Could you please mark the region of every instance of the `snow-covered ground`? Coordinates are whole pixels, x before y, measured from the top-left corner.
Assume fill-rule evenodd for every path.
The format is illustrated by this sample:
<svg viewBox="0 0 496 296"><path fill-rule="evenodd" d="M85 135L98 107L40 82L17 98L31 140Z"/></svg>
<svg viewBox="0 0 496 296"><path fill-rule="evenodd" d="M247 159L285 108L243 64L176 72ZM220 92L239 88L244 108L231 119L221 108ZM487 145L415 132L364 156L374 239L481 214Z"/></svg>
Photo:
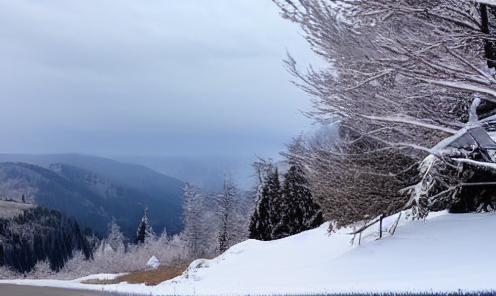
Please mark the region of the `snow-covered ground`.
<svg viewBox="0 0 496 296"><path fill-rule="evenodd" d="M233 247L222 255L212 260L198 260L192 263L189 269L181 276L153 287L142 285L123 284L101 286L79 284L80 280L68 281L21 280L0 281L6 283L92 289L158 295L191 295L299 294L345 292L400 291L453 291L496 290L496 213L474 214L447 214L443 212L430 215L427 221L408 221L404 214L395 234L376 241L377 227L373 227L362 238L362 244L357 246L358 238L351 246L347 228L327 236L327 223L316 229L277 241L265 242L249 240ZM395 217L389 217L383 227L389 227L395 221Z"/></svg>

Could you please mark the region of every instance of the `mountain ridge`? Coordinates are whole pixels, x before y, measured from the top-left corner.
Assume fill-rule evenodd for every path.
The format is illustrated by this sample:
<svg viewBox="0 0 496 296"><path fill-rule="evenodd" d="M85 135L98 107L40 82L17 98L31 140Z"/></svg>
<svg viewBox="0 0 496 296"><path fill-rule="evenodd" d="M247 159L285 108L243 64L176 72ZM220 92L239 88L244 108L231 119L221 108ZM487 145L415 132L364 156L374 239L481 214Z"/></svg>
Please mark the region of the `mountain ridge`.
<svg viewBox="0 0 496 296"><path fill-rule="evenodd" d="M181 229L182 202L181 197L184 183L178 179L166 176L140 165L120 163L116 161L99 157L75 154L49 155L0 154L0 197L20 200L22 194L28 201L49 208L55 209L75 217L83 225L88 226L102 234L106 234L108 222L114 217L126 235L132 239L145 205L149 206L149 219L156 232L161 232L165 227L170 234L178 233Z"/></svg>

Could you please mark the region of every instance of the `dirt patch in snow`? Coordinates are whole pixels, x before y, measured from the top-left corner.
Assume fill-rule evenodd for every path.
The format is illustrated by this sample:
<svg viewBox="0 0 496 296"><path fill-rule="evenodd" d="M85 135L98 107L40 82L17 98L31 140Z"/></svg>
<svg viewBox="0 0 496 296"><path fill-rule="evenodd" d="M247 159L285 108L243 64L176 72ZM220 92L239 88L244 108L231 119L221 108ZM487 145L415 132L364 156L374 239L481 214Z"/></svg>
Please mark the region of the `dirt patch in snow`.
<svg viewBox="0 0 496 296"><path fill-rule="evenodd" d="M176 277L180 275L187 269L191 262L186 262L188 263L184 263L171 266L161 266L157 269L136 271L130 273L126 275L121 276L111 280L102 280L94 279L85 281L82 283L89 284L115 284L123 282L127 282L132 284L143 283L149 286L157 285L162 282Z"/></svg>

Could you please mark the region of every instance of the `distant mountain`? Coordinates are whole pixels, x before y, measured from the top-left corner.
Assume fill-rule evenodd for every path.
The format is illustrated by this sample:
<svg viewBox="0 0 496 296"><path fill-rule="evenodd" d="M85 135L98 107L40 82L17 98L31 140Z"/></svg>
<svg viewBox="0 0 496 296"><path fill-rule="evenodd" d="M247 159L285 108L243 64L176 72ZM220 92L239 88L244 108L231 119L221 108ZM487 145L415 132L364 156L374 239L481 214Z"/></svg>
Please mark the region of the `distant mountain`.
<svg viewBox="0 0 496 296"><path fill-rule="evenodd" d="M166 176L140 165L125 164L99 157L72 154L56 155L12 155L0 154L0 199L9 199L21 201L23 194L27 202L31 202L35 204L60 211L75 217L83 227L87 226L102 234L107 233L107 224L114 217L124 233L131 239L134 235L145 205L148 205L150 222L155 231L159 233L166 227L169 233L178 233L181 229L181 223L180 218L182 213L181 202L182 188L185 184L177 179Z"/></svg>
<svg viewBox="0 0 496 296"><path fill-rule="evenodd" d="M199 187L208 191L221 191L223 187L224 175L227 172L232 173L236 184L240 189L246 190L250 189L255 184L254 171L251 164L258 159L254 155L236 157L232 156L194 156L190 157L178 156L125 156L113 157L111 158L121 162L138 164L146 166L165 175L171 176Z"/></svg>

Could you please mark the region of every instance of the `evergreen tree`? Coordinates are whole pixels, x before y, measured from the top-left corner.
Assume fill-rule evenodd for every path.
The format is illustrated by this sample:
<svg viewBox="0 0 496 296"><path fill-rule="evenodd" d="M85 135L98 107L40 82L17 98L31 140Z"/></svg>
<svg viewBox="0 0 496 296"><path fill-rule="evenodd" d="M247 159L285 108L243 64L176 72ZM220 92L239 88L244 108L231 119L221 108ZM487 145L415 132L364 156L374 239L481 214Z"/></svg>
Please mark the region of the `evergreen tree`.
<svg viewBox="0 0 496 296"><path fill-rule="evenodd" d="M108 223L109 233L106 240L108 244L112 249L114 251L124 251L125 247L124 242L125 238L123 233L121 232L120 227L116 222L116 220L114 216L109 224Z"/></svg>
<svg viewBox="0 0 496 296"><path fill-rule="evenodd" d="M147 214L148 210L148 206L145 206L143 215L140 221L136 234L136 243L144 243L155 237L155 234L149 222L149 220Z"/></svg>
<svg viewBox="0 0 496 296"><path fill-rule="evenodd" d="M278 170L271 164L265 164L265 168L258 172L263 171L266 173L261 176L255 209L251 219L249 228L250 238L264 241L278 239L317 227L323 223L323 217L320 207L316 204L312 198L311 191L307 188L304 173L300 166L290 159L291 166L288 172L284 176L284 180L282 188L280 184ZM260 165L255 167L260 169Z"/></svg>
<svg viewBox="0 0 496 296"><path fill-rule="evenodd" d="M37 208L26 210L20 215L11 219L0 218L0 266L6 265L16 271L22 273L31 271L39 261L49 261L51 271L59 271L69 259L73 257L75 249L83 252L86 260L92 257L92 247L82 234L76 221L72 218L67 217L59 212L53 210L49 210L38 206Z"/></svg>
<svg viewBox="0 0 496 296"><path fill-rule="evenodd" d="M249 235L250 238L264 241L271 240L270 220L269 215L269 207L268 185L264 184L265 185L261 185L257 194L257 200L254 213L253 213L250 224L249 229L250 234Z"/></svg>
<svg viewBox="0 0 496 296"><path fill-rule="evenodd" d="M278 169L274 168L270 163L269 167L265 168L266 172L261 178L261 184L259 185L259 189L257 193L257 200L255 210L252 216L249 229L250 234L250 238L266 241L279 238L279 231L274 232L276 225L280 225L281 217L282 217L281 212L284 208L283 200L281 195L281 191L278 173Z"/></svg>
<svg viewBox="0 0 496 296"><path fill-rule="evenodd" d="M259 161L253 163L253 167L254 167L257 173L258 179L258 184L255 196L255 205L254 210L251 217L250 222L248 229L249 234L248 237L252 239L263 240L267 240L267 236L264 234L264 230L268 228L267 224L267 220L268 215L267 211L268 207L268 199L266 193L266 182L267 176L273 168L273 164L269 161L267 161L259 157Z"/></svg>
<svg viewBox="0 0 496 296"><path fill-rule="evenodd" d="M269 175L268 182L268 187L269 213L270 239L277 239L289 236L289 230L287 226L286 219L286 213L288 209L288 206L283 195L280 184L278 168L276 167L273 173Z"/></svg>
<svg viewBox="0 0 496 296"><path fill-rule="evenodd" d="M283 193L287 204L286 217L287 224L291 235L320 226L323 222L322 212L320 206L313 201L311 191L307 188L304 173L300 167L296 164L291 166L285 176L283 187Z"/></svg>

